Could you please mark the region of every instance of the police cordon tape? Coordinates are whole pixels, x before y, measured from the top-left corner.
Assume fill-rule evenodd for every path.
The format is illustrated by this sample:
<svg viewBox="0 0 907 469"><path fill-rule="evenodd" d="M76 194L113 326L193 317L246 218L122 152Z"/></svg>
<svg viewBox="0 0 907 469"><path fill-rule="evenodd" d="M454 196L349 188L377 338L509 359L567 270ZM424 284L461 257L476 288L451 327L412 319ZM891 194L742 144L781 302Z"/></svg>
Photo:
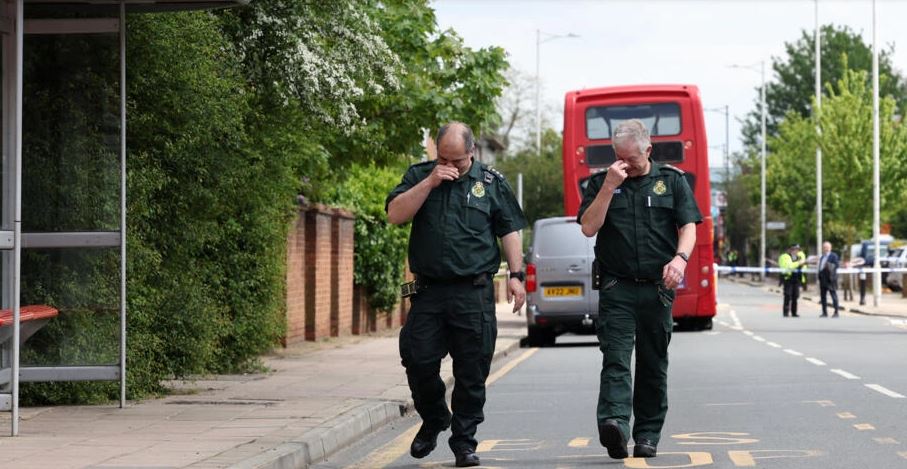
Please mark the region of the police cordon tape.
<svg viewBox="0 0 907 469"><path fill-rule="evenodd" d="M714 266L716 273L780 273L792 270L783 269L776 267L767 267L763 269L755 267ZM838 274L844 274L851 273L864 274L873 273L877 271L884 273L907 273L907 268L885 268L875 269L871 267L849 267L836 269ZM814 268L803 268L799 270L803 273L815 273L818 271Z"/></svg>

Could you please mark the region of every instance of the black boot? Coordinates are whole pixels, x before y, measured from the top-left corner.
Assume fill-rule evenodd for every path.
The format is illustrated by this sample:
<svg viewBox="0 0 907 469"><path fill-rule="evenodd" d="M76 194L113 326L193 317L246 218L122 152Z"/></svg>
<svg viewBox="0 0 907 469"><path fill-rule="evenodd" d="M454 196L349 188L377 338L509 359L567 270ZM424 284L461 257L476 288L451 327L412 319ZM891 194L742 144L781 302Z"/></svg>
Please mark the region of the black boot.
<svg viewBox="0 0 907 469"><path fill-rule="evenodd" d="M446 423L440 427L432 427L424 423L411 443L410 452L411 456L418 459L424 458L428 455L436 448L437 438L440 433L448 428L450 424L449 418Z"/></svg>

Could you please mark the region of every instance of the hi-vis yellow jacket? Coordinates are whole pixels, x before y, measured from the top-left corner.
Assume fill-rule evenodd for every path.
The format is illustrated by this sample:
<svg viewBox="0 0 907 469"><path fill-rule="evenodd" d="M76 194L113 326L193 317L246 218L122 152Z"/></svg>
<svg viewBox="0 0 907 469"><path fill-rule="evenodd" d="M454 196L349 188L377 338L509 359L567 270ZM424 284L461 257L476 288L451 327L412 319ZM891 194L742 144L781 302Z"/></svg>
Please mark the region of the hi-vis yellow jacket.
<svg viewBox="0 0 907 469"><path fill-rule="evenodd" d="M781 255L779 259L779 266L782 270L782 276L785 280L790 278L795 270L803 266L806 262L804 251L799 251L797 255L797 261L793 260L790 254L786 252Z"/></svg>

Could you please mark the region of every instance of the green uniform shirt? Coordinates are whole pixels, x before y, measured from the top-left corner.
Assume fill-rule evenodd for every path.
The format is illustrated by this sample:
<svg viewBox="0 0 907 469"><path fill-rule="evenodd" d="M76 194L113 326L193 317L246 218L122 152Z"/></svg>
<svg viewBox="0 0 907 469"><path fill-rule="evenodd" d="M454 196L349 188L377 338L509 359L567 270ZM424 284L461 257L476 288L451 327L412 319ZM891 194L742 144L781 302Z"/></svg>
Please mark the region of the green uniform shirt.
<svg viewBox="0 0 907 469"><path fill-rule="evenodd" d="M603 272L619 277L660 280L663 273L663 268L676 254L679 227L691 223L700 223L702 219L691 189L680 171L675 168L653 163L650 158L651 169L648 175L626 179L614 193L603 225L597 234L595 252ZM584 192L583 199L577 217L578 223L604 183L606 171L592 175Z"/></svg>
<svg viewBox="0 0 907 469"><path fill-rule="evenodd" d="M409 243L409 264L413 273L436 279L445 279L497 272L501 259L500 252L496 238L524 228L528 224L510 187L498 172L474 160L469 172L455 181L446 181L432 190L413 219ZM392 190L386 200L386 207L395 196L405 192L427 177L435 167L437 161L429 161L410 166L399 185Z"/></svg>

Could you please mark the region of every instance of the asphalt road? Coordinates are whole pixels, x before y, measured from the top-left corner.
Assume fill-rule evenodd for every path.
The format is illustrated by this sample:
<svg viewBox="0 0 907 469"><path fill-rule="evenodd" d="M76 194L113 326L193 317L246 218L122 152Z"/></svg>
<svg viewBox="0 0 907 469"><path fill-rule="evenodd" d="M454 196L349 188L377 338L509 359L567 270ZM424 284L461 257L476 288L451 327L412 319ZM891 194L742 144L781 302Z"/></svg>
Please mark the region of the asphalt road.
<svg viewBox="0 0 907 469"><path fill-rule="evenodd" d="M719 312L713 332L675 332L671 343L669 377L669 411L657 459L611 460L598 442L594 416L601 359L594 336L562 336L555 347L524 350L491 374L485 422L479 427L479 454L485 467L520 468L646 467L771 468L907 468L907 325L902 321L848 314L838 318L819 318L819 306L801 300L801 318L782 318L780 297L758 289L721 281L719 292ZM406 468L453 467L453 456L446 444L447 432L441 435L438 448L427 458L417 461L408 455L408 445L418 427L418 418L407 418L383 429L317 467L321 469L348 468Z"/></svg>

